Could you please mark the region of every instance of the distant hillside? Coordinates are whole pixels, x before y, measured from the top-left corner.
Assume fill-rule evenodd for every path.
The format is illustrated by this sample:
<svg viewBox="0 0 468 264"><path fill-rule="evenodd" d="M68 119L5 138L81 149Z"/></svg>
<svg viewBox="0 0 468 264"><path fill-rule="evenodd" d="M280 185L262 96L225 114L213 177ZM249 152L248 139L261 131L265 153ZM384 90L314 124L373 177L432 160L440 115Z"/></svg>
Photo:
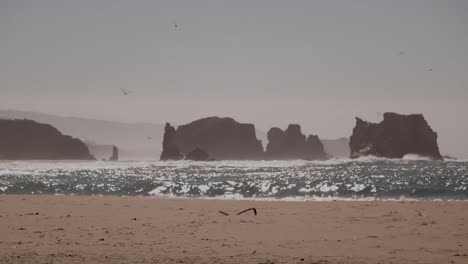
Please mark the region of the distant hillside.
<svg viewBox="0 0 468 264"><path fill-rule="evenodd" d="M84 143L80 140L63 134L54 127L49 124L45 124L25 119L0 119L0 159L3 160L95 160Z"/></svg>
<svg viewBox="0 0 468 264"><path fill-rule="evenodd" d="M60 132L80 139L84 141L105 145L116 145L121 151L121 159L158 159L161 151L161 144L164 126L159 124L141 123L125 123L73 117L66 117L41 113L10 110L0 110L0 118L4 118L11 119L15 118L20 119L30 119L38 122L50 124L57 128Z"/></svg>
<svg viewBox="0 0 468 264"><path fill-rule="evenodd" d="M349 139L347 138L342 138L338 139L331 140L327 139L323 139L321 140L324 145L325 151L330 155L331 155L336 158L346 158L350 156Z"/></svg>

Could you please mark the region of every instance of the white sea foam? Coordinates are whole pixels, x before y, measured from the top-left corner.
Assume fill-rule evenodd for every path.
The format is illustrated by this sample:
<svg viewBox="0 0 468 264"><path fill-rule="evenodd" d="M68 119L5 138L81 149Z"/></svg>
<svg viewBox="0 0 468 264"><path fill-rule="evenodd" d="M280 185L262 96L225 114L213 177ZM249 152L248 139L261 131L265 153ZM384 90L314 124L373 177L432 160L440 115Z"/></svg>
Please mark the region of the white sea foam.
<svg viewBox="0 0 468 264"><path fill-rule="evenodd" d="M212 197L183 196L165 195L154 195L149 198L153 198L164 199L179 199L184 200L188 199L211 200L228 200L262 202L334 202L338 201L351 202L370 202L374 201L395 202L411 202L424 201L428 199L414 198L410 198L403 196L396 198L365 197L354 196L354 197L325 196L301 196L278 198L272 198L243 197L237 194L227 194L227 195ZM468 200L448 199L429 199L432 201L440 202L449 201L453 201L468 202Z"/></svg>
<svg viewBox="0 0 468 264"><path fill-rule="evenodd" d="M428 161L433 160L429 157L427 157L416 154L407 154L401 159L404 160L413 160L411 161L420 160L424 160Z"/></svg>

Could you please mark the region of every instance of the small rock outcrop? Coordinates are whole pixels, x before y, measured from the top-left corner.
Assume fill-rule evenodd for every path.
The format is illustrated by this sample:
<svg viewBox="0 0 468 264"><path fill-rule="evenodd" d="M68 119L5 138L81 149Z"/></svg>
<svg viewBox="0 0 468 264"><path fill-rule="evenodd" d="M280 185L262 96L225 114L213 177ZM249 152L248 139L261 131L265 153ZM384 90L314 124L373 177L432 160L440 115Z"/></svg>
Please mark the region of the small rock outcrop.
<svg viewBox="0 0 468 264"><path fill-rule="evenodd" d="M266 149L265 155L267 159L286 160L298 159L311 160L323 160L329 158L324 149L323 145L318 136L312 135L306 137L301 131L301 127L296 124L292 124L284 131L276 127L270 129L267 134L269 142Z"/></svg>
<svg viewBox="0 0 468 264"><path fill-rule="evenodd" d="M176 132L175 128L170 125L170 123L166 123L165 130L163 138L163 148L162 152L160 156L160 160L166 161L167 160L179 160L183 157L180 153L175 141Z"/></svg>
<svg viewBox="0 0 468 264"><path fill-rule="evenodd" d="M197 147L198 148L196 148L188 153L187 154L185 157L186 160L199 161L208 161L209 159L209 154L202 149Z"/></svg>
<svg viewBox="0 0 468 264"><path fill-rule="evenodd" d="M403 115L392 113L385 113L383 121L377 124L364 121L360 118L356 118L356 125L350 140L351 158L370 155L389 158L402 158L407 154L415 154L438 160L442 159L437 142L437 133L433 131L421 114Z"/></svg>
<svg viewBox="0 0 468 264"><path fill-rule="evenodd" d="M118 161L119 156L118 152L118 148L115 146L113 146L112 149L112 154L110 158L109 157L109 161Z"/></svg>
<svg viewBox="0 0 468 264"><path fill-rule="evenodd" d="M0 160L95 160L85 143L78 139L63 134L54 127L48 124L39 123L31 120L7 119L0 119Z"/></svg>
<svg viewBox="0 0 468 264"><path fill-rule="evenodd" d="M246 124L240 123L231 118L209 117L192 122L188 124L179 126L175 135L175 143L181 154L186 155L191 151L198 147L209 153L210 157L219 160L251 160L262 159L263 155L263 148L260 140L257 139L254 124Z"/></svg>

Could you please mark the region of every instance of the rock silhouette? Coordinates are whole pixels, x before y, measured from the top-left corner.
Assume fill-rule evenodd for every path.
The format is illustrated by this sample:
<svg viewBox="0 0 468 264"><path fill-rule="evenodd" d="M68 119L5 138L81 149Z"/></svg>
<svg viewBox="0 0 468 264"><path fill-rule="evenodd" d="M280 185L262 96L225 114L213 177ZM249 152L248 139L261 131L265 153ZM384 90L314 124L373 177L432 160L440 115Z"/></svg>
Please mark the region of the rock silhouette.
<svg viewBox="0 0 468 264"><path fill-rule="evenodd" d="M113 146L112 149L112 154L110 158L109 157L109 161L117 161L119 157L118 150L119 149L115 146Z"/></svg>
<svg viewBox="0 0 468 264"><path fill-rule="evenodd" d="M34 121L25 119L21 120L17 119L0 119L0 159L7 160L96 160L90 153L88 148L81 140L64 135L51 125L39 123Z"/></svg>
<svg viewBox="0 0 468 264"><path fill-rule="evenodd" d="M288 160L296 159L313 160L323 160L328 158L328 155L325 153L323 145L318 136L310 135L306 138L305 134L302 134L300 125L292 124L284 131L276 127L270 129L267 134L269 142L266 149L265 156L267 159Z"/></svg>
<svg viewBox="0 0 468 264"><path fill-rule="evenodd" d="M257 139L254 125L240 123L231 118L209 117L194 121L188 124L179 126L175 135L175 143L181 154L186 155L191 151L198 147L209 153L210 157L219 160L254 160L263 158L263 148L260 140Z"/></svg>
<svg viewBox="0 0 468 264"><path fill-rule="evenodd" d="M180 153L175 141L176 132L175 128L170 125L170 123L166 123L164 136L163 137L163 148L162 152L160 156L160 160L166 161L167 160L179 160L183 158L183 157Z"/></svg>
<svg viewBox="0 0 468 264"><path fill-rule="evenodd" d="M356 158L362 156L371 155L379 157L394 158L401 158L408 154L416 154L438 160L442 159L437 142L437 133L433 131L421 114L403 115L392 113L384 113L384 117L383 121L377 124L364 121L360 118L356 118L356 125L353 130L350 140L351 157Z"/></svg>

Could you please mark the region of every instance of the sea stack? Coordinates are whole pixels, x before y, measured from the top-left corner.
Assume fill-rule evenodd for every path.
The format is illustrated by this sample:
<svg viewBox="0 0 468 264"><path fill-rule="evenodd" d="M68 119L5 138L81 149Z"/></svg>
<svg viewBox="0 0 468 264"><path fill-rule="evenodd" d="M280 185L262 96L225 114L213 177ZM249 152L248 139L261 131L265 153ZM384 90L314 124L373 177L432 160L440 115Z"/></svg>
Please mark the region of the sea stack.
<svg viewBox="0 0 468 264"><path fill-rule="evenodd" d="M351 158L370 155L388 158L401 158L408 154L415 154L437 160L442 160L437 141L437 133L432 130L422 114L403 115L394 113L385 113L383 121L377 124L364 121L360 118L356 118L356 125L350 140Z"/></svg>
<svg viewBox="0 0 468 264"><path fill-rule="evenodd" d="M113 146L112 149L112 154L110 158L109 157L109 161L117 161L119 157L118 150L119 149L115 146Z"/></svg>
<svg viewBox="0 0 468 264"><path fill-rule="evenodd" d="M95 158L91 155L87 146L80 140L63 134L54 127L48 124L44 124L25 119L21 120L17 119L0 119L0 160L95 160Z"/></svg>
<svg viewBox="0 0 468 264"><path fill-rule="evenodd" d="M255 160L263 158L263 148L260 140L257 139L254 124L248 124L240 123L231 118L209 117L194 121L188 124L179 126L175 134L175 143L181 155L185 156L194 149L199 148L206 152L210 158L218 160Z"/></svg>
<svg viewBox="0 0 468 264"><path fill-rule="evenodd" d="M296 159L311 160L323 160L328 158L328 156L324 149L323 145L318 136L312 135L307 137L303 134L302 134L300 125L292 124L284 131L276 127L270 129L267 134L269 142L266 149L265 155L267 159L278 160L292 160Z"/></svg>
<svg viewBox="0 0 468 264"><path fill-rule="evenodd" d="M163 148L162 152L160 156L160 160L164 161L171 160L179 160L183 158L183 157L180 153L175 141L176 132L175 128L170 125L170 123L166 123L165 130L163 138Z"/></svg>

